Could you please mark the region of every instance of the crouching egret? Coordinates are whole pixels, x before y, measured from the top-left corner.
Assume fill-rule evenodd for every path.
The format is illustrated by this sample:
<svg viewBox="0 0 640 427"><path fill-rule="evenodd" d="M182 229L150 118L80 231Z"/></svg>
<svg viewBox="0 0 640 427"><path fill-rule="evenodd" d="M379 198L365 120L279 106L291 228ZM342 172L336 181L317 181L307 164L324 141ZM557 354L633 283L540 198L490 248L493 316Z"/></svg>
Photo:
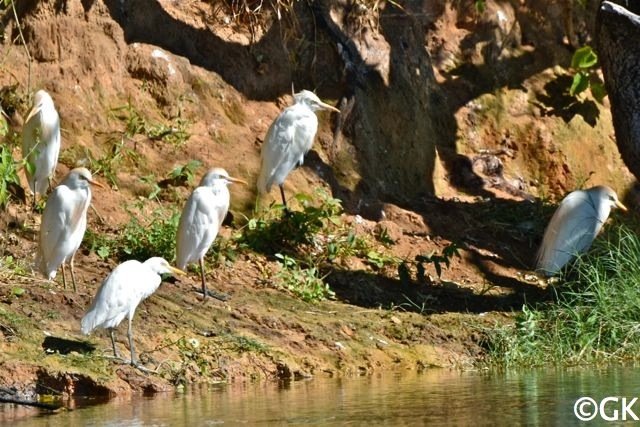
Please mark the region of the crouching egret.
<svg viewBox="0 0 640 427"><path fill-rule="evenodd" d="M304 155L311 149L318 126L318 120L315 114L316 111L325 110L340 112L340 110L330 105L324 103L312 92L304 90L294 95L295 103L284 110L270 126L261 150L261 167L257 184L258 191L262 194L269 192L274 182L279 186L284 206L287 208L283 183L288 174L295 168L303 164Z"/></svg>
<svg viewBox="0 0 640 427"><path fill-rule="evenodd" d="M33 107L28 116L24 125L22 135L22 156L32 166L24 168L29 185L34 197L33 202L34 209L36 202L36 193L45 194L50 184L50 180L56 168L60 147L60 119L51 97L45 90L38 90L34 97Z"/></svg>
<svg viewBox="0 0 640 427"><path fill-rule="evenodd" d="M71 275L74 292L76 288L76 284L74 268L74 258L83 238L86 229L87 221L86 215L91 201L91 193L90 184L105 188L102 184L93 180L91 173L85 168L74 168L51 193L47 199L41 222L38 251L36 257L36 266L41 273L50 280L55 278L57 270L62 265L64 287L66 290L65 263L69 262L71 267Z"/></svg>
<svg viewBox="0 0 640 427"><path fill-rule="evenodd" d="M176 256L176 263L179 268L184 270L189 263L198 262L200 263L203 298L206 299L207 293L204 264L204 257L215 239L229 208L230 202L230 195L227 185L233 182L247 184L244 180L231 177L223 168L214 168L207 172L184 206L180 219L177 233Z"/></svg>
<svg viewBox="0 0 640 427"><path fill-rule="evenodd" d="M597 186L589 189L574 191L564 198L553 215L545 231L542 243L537 253L536 270L547 276L551 276L555 274L576 255L587 251L608 217L612 208L619 208L624 211L628 210L619 200L615 192L607 186Z"/></svg>
<svg viewBox="0 0 640 427"><path fill-rule="evenodd" d="M182 275L187 274L169 265L165 259L158 257L153 257L142 263L135 260L128 260L117 266L107 277L100 286L92 303L81 321L81 330L83 334L87 335L97 328L103 328L109 330L115 358L121 358L115 344L115 329L124 318L128 318L128 335L131 358L131 365L137 366L133 339L132 320L138 304L155 292L161 283L161 274L175 274Z"/></svg>

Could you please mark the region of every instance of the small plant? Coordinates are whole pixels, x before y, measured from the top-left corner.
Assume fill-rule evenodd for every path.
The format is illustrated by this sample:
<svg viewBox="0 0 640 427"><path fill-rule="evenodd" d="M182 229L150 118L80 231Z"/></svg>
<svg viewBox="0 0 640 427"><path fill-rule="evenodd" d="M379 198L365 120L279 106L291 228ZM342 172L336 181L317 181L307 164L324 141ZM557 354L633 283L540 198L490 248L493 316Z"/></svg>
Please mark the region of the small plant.
<svg viewBox="0 0 640 427"><path fill-rule="evenodd" d="M10 255L8 255L0 258L0 272L8 275L9 276L17 275L20 276L29 276L32 274L31 271L30 261L26 259L22 258L17 259Z"/></svg>
<svg viewBox="0 0 640 427"><path fill-rule="evenodd" d="M330 197L324 189L317 189L316 194L320 202L319 206L313 206L311 196L299 194L294 197L303 207L303 211L294 211L289 215L283 215L284 205L273 205L265 212L259 216L250 219L244 229L239 240L241 246L250 248L255 251L268 254L283 253L293 253L306 245L312 245L317 242L317 234L330 223L335 225L340 223L341 201Z"/></svg>
<svg viewBox="0 0 640 427"><path fill-rule="evenodd" d="M416 269L416 279L422 283L428 282L425 264L433 264L435 270L439 279L442 273L442 264L449 268L451 260L454 256L460 257L459 248L455 243L451 243L445 247L439 255L434 252L428 255L416 255L413 262L404 261L398 265L398 272L400 279L403 283L411 283L410 265L414 265Z"/></svg>
<svg viewBox="0 0 640 427"><path fill-rule="evenodd" d="M110 256L116 249L118 242L104 234L99 234L95 232L90 228L87 229L81 245L86 248L91 252L95 252L101 260L107 260Z"/></svg>
<svg viewBox="0 0 640 427"><path fill-rule="evenodd" d="M0 148L0 207L6 206L12 196L10 190L12 186L20 188L20 180L18 176L18 167L19 163L15 162L12 156L10 147L6 145L2 145Z"/></svg>
<svg viewBox="0 0 640 427"><path fill-rule="evenodd" d="M168 175L168 179L171 185L178 186L186 184L190 186L194 185L195 181L196 171L198 169L202 166L202 162L198 160L190 160L187 164L181 165L176 166Z"/></svg>
<svg viewBox="0 0 640 427"><path fill-rule="evenodd" d="M138 218L144 215L135 215L129 210L130 222L125 226L121 235L118 239L117 256L120 260L134 259L143 260L156 256L162 257L168 260L172 260L175 255L175 243L180 214L179 212L171 212L168 216L166 211L162 209L156 209L148 216L148 220L143 223Z"/></svg>
<svg viewBox="0 0 640 427"><path fill-rule="evenodd" d="M280 254L275 254L282 271L277 274L278 286L291 292L296 296L306 302L314 302L323 300L329 298L334 298L335 294L323 280L325 276L320 276L319 268L315 265L308 268L302 268L297 260L286 255Z"/></svg>
<svg viewBox="0 0 640 427"><path fill-rule="evenodd" d="M486 9L486 0L474 0L474 6L477 13L480 14L484 13Z"/></svg>
<svg viewBox="0 0 640 427"><path fill-rule="evenodd" d="M130 100L127 104L113 108L109 111L109 117L116 119L124 123L124 128L121 132L123 139L133 140L136 135L142 135L152 140L160 140L179 146L185 143L191 137L187 130L190 123L186 120L180 117L174 118L172 123L168 125L163 123L149 123L132 104ZM136 142L134 140L134 148Z"/></svg>
<svg viewBox="0 0 640 427"><path fill-rule="evenodd" d="M589 88L594 99L601 104L606 94L606 92L604 84L596 72L598 61L597 53L588 45L580 48L575 51L571 61L571 67L575 72L569 92L571 96L576 96Z"/></svg>
<svg viewBox="0 0 640 427"><path fill-rule="evenodd" d="M259 353L265 354L269 351L269 347L266 345L255 339L239 335L229 334L224 335L225 340L231 348L233 350L239 353L251 352L261 354Z"/></svg>
<svg viewBox="0 0 640 427"><path fill-rule="evenodd" d="M139 153L133 149L127 146L124 139L111 136L107 140L107 148L104 155L100 157L95 154L92 150L84 147L84 157L88 160L89 166L93 173L104 177L108 180L112 187L117 188L118 184L117 171L125 167L137 167L141 164L142 159Z"/></svg>
<svg viewBox="0 0 640 427"><path fill-rule="evenodd" d="M400 259L394 256L391 256L376 250L371 250L366 253L366 259L367 263L374 267L378 269L382 269L389 265L397 265L401 263Z"/></svg>
<svg viewBox="0 0 640 427"><path fill-rule="evenodd" d="M151 353L169 347L177 347L178 353L180 358L180 362L163 362L161 371L161 375L168 379L176 385L183 385L194 382L199 377L208 377L215 381L226 380L226 375L220 366L217 346L213 346L207 342L194 338L186 338L184 336L175 341L167 339L157 348L146 353ZM145 352L141 356L141 358L146 357Z"/></svg>
<svg viewBox="0 0 640 427"><path fill-rule="evenodd" d="M162 190L156 181L154 174L149 174L151 175L142 176L138 179L142 182L150 186L152 188L147 196L148 200L154 200L158 201L158 195Z"/></svg>

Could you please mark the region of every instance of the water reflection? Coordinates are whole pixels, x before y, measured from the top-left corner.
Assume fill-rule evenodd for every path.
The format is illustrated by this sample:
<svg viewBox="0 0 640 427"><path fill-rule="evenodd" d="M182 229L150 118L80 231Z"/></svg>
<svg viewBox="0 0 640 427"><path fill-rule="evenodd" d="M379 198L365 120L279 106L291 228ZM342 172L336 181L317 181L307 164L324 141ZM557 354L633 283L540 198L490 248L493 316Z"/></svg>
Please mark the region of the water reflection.
<svg viewBox="0 0 640 427"><path fill-rule="evenodd" d="M421 374L413 372L382 374L362 378L330 379L320 378L283 384L224 385L180 394L167 394L154 397L112 401L106 404L82 408L56 415L43 415L17 420L28 409L0 407L0 422L12 419L15 426L67 425L102 426L166 426L236 424L253 425L363 425L528 425L579 425L572 408L577 398L587 395L598 400L610 395L633 397L640 394L640 371L636 368L613 368L598 370L579 369L548 371L535 370L515 373L461 373L434 369Z"/></svg>

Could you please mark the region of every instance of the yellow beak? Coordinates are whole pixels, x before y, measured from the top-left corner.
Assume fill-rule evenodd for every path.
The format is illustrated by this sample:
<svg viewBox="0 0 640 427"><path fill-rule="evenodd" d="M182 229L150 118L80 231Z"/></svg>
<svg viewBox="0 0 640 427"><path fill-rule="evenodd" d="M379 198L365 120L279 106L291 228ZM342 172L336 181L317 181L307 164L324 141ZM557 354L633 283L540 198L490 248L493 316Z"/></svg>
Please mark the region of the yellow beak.
<svg viewBox="0 0 640 427"><path fill-rule="evenodd" d="M240 183L238 184L249 185L247 184L249 183L244 180L238 178L228 177L226 179L234 183Z"/></svg>
<svg viewBox="0 0 640 427"><path fill-rule="evenodd" d="M615 204L616 207L620 209L624 212L627 212L628 210L628 208L623 204L619 201L616 201Z"/></svg>
<svg viewBox="0 0 640 427"><path fill-rule="evenodd" d="M180 269L173 267L169 267L173 274L185 276L187 275L187 273Z"/></svg>
<svg viewBox="0 0 640 427"><path fill-rule="evenodd" d="M89 180L90 184L91 184L104 189L105 189L109 188L103 184L99 183L100 182L93 180Z"/></svg>
<svg viewBox="0 0 640 427"><path fill-rule="evenodd" d="M340 113L340 111L339 109L335 107L325 103L322 103L320 104L324 109Z"/></svg>

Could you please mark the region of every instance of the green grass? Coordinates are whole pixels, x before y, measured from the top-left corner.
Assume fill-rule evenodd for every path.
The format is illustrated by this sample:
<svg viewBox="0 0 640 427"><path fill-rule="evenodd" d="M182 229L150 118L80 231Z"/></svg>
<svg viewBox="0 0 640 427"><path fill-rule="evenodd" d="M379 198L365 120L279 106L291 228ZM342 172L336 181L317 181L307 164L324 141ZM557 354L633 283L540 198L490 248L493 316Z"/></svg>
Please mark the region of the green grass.
<svg viewBox="0 0 640 427"><path fill-rule="evenodd" d="M625 226L611 231L608 236L597 239L591 252L577 260L566 276L566 281L560 283L550 290L554 297L551 301L527 304L516 315L515 324L487 331L490 363L505 367L553 365L571 365L628 361L638 359L640 355L640 293L637 286L640 281L640 239L637 234Z"/></svg>

